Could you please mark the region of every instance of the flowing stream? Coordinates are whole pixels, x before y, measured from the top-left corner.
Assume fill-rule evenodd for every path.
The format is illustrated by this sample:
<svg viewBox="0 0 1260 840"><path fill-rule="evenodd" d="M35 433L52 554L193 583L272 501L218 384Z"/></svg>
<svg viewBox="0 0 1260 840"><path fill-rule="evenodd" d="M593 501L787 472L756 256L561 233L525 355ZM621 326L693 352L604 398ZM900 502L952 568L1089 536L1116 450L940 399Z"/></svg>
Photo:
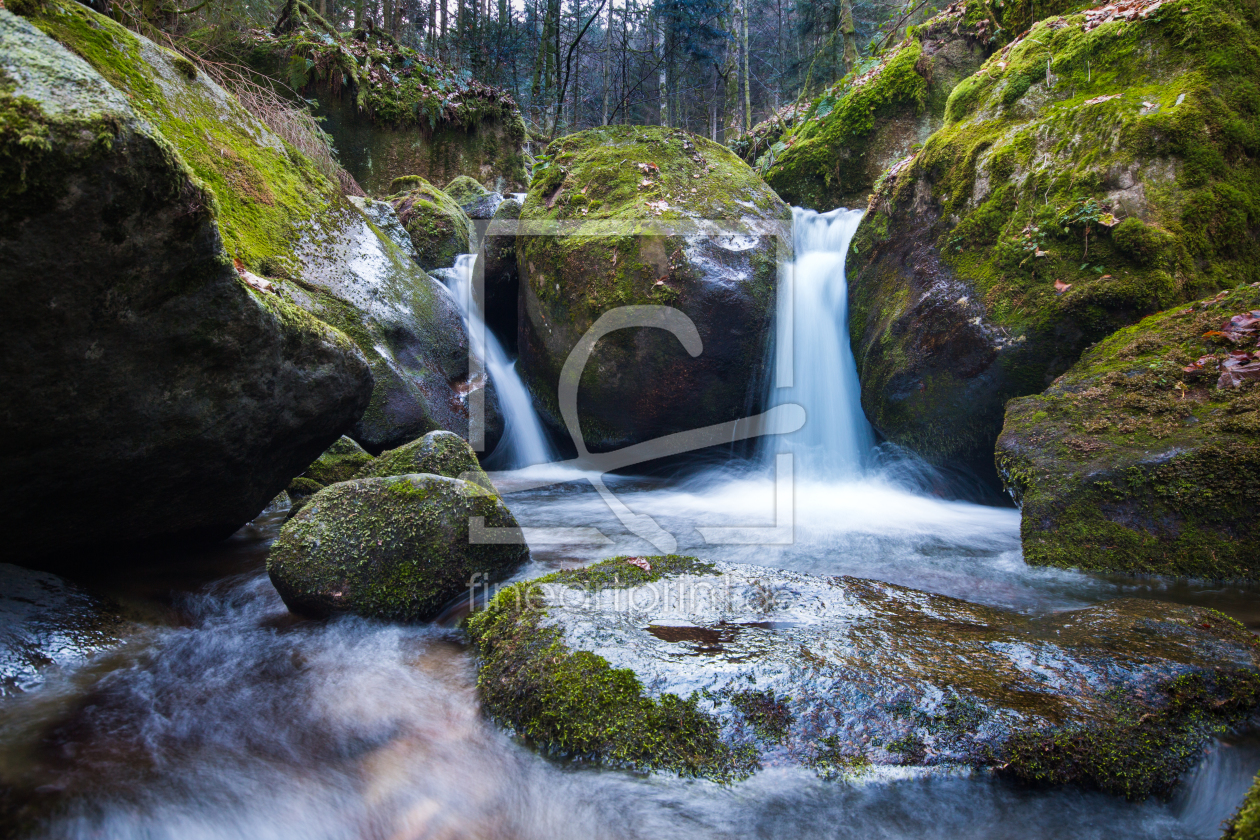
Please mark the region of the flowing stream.
<svg viewBox="0 0 1260 840"><path fill-rule="evenodd" d="M769 769L731 786L597 769L544 759L485 720L476 705L474 662L451 622L407 627L347 617L325 622L302 621L287 612L262 568L285 511L274 508L224 544L163 563L142 559L114 595L143 626L119 648L81 667L50 672L43 686L0 705L0 807L22 805L38 825L35 835L62 838L400 838L1101 838L1215 838L1260 766L1260 744L1247 734L1216 744L1170 802L1133 803L1077 790L1027 790L982 776L911 777L891 782L823 782L804 770ZM860 214L796 212L791 384L773 388L772 402L801 404L809 420L799 432L767 438L753 457L649 476L604 476L608 486L634 514L650 516L677 539L679 552L812 572L872 577L1030 613L1077 607L1116 596L1149 597L1210 605L1260 627L1255 589L1113 577L1026 567L1020 556L1017 510L964 501L965 487L876 442L860 410L856 373L846 336L843 256ZM527 528L599 528L606 543L540 539L520 579L616 553L646 553L654 549L627 529L582 473L535 466L504 482L507 501ZM512 364L488 332L483 350L509 424L501 466L524 466L554 457ZM775 528L786 513L777 479L785 453L793 457L791 542L711 540L718 528ZM472 265L463 258L446 279L459 299Z"/></svg>

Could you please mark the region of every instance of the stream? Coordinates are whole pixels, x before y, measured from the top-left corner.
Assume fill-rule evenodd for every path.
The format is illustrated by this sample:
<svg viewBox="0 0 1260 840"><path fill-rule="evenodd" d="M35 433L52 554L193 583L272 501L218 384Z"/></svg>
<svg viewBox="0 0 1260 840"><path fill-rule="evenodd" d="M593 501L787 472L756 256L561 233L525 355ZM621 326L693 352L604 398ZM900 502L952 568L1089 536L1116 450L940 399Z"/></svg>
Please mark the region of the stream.
<svg viewBox="0 0 1260 840"><path fill-rule="evenodd" d="M284 520L284 506L271 508L227 542L172 558L137 557L131 574L95 581L137 618L139 629L120 646L77 667L48 671L42 686L0 704L0 807L6 794L41 816L37 835L58 838L398 838L1107 838L1216 838L1260 768L1260 738L1246 732L1216 743L1169 801L1135 803L1074 789L1032 790L980 775L906 775L889 781L822 781L805 770L770 768L732 786L600 769L542 757L483 718L477 706L475 663L455 625L468 605L461 601L433 626L402 626L350 617L307 622L288 613L264 572L266 552ZM839 210L822 215L797 210L791 335L792 385L772 388L772 403L802 405L809 421L796 433L767 436L746 452L639 475L604 475L607 489L634 514L650 516L683 553L815 573L865 576L1032 614L1075 608L1115 597L1143 597L1212 606L1260 629L1256 587L1209 585L1026 567L1020 554L1018 510L976 502L967 481L937 472L877 440L861 413L856 372L846 334L843 256L861 213ZM504 450L494 456L499 467L526 467L496 478L506 501L531 535L532 557L516 581L619 553L657 553L608 506L585 471L536 462L555 457L506 354L488 331L482 349L508 418ZM699 529L770 528L781 523L790 500L791 542L710 540ZM444 275L458 299L471 269L469 257ZM793 467L788 497L775 483L786 454ZM592 527L604 536L600 542L565 537ZM465 303L465 318L481 316Z"/></svg>

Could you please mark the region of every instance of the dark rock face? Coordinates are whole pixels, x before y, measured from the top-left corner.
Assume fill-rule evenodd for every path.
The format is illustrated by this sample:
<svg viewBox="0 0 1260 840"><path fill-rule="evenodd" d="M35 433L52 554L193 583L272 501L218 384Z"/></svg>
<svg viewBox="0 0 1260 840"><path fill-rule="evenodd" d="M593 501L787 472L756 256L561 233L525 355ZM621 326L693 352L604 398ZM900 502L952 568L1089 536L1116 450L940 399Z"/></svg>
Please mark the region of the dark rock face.
<svg viewBox="0 0 1260 840"><path fill-rule="evenodd" d="M1260 531L1255 512L1260 488L1260 349L1257 345L1260 289L1249 286L1145 319L1098 344L1043 394L1014 400L1007 404L1005 425L997 443L997 468L1021 505L1024 557L1028 563L1132 573L1188 576L1223 580L1260 578L1260 557L1255 550Z"/></svg>
<svg viewBox="0 0 1260 840"><path fill-rule="evenodd" d="M384 477L424 473L470 481L493 492L495 489L479 463L475 453L467 442L458 436L446 431L435 431L399 448L382 453L379 457L363 465L354 478Z"/></svg>
<svg viewBox="0 0 1260 840"><path fill-rule="evenodd" d="M606 450L670 433L743 418L761 397L777 283L776 255L782 233L790 249L790 210L745 164L724 148L683 131L646 127L611 127L572 134L547 147L547 168L533 182L520 216L524 224L568 222L585 235L531 235L518 237L520 370L546 422L562 430L557 388L562 367L579 340L602 315L627 305L655 305L679 310L696 326L704 349L693 358L674 335L660 328L621 329L600 340L581 378L577 406L586 443L592 451ZM709 235L699 231L699 220L736 220L745 226L739 235Z"/></svg>
<svg viewBox="0 0 1260 840"><path fill-rule="evenodd" d="M268 558L268 570L273 582L291 611L317 617L346 612L391 620L422 621L436 617L444 605L467 590L475 574L481 582L506 578L529 556L525 543L470 543L470 517L484 517L484 526L521 537L515 518L496 494L470 482L425 473L384 478L363 478L333 485L315 495L298 515L286 523Z"/></svg>
<svg viewBox="0 0 1260 840"><path fill-rule="evenodd" d="M1254 8L1194 0L1170 15L1098 23L1098 14L1046 19L989 59L981 70L953 87L942 125L913 157L881 179L849 253L850 325L867 417L885 437L930 458L988 462L1008 399L1041 392L1093 343L1147 315L1240 282L1260 280L1260 242L1254 209L1260 199L1260 142L1252 134L1232 140L1226 125L1254 124L1255 102L1230 92L1260 82L1260 65L1251 58L1259 42ZM1206 47L1207 43L1228 44L1229 59Z"/></svg>
<svg viewBox="0 0 1260 840"><path fill-rule="evenodd" d="M761 158L768 183L789 203L825 212L838 207L866 207L871 188L885 171L905 158L943 124L947 100L955 85L978 70L988 54L988 20L967 21L965 11L956 4L915 29L914 36L889 51L878 67L832 88L817 99L789 131L776 141Z"/></svg>
<svg viewBox="0 0 1260 840"><path fill-rule="evenodd" d="M482 660L478 689L488 712L546 750L607 764L724 778L741 777L760 767L804 766L825 777L879 777L894 766L929 772L966 768L984 769L1035 784L1078 784L1137 799L1168 792L1217 732L1260 711L1260 647L1244 626L1212 610L1128 598L1037 618L875 581L844 577L818 577L760 567L667 556L610 560L508 587L468 623Z"/></svg>
<svg viewBox="0 0 1260 840"><path fill-rule="evenodd" d="M307 314L275 291L250 285L234 268L221 236L214 194L200 183L162 132L95 69L24 20L0 10L0 65L4 81L0 104L7 130L0 134L0 283L6 303L0 316L4 403L0 418L10 445L1 457L5 479L0 507L10 535L10 557L26 560L87 546L175 537L223 538L247 521L363 412L373 383L366 361L346 336ZM180 96L238 118L239 109L216 86L179 74L170 57L84 7L70 4L67 18L121 31L139 51L137 73L151 72L158 90L181 85Z"/></svg>
<svg viewBox="0 0 1260 840"><path fill-rule="evenodd" d="M11 692L30 689L40 682L44 668L76 664L97 651L117 644L125 623L117 614L116 607L54 575L0 563L0 698Z"/></svg>
<svg viewBox="0 0 1260 840"><path fill-rule="evenodd" d="M517 348L519 277L516 260L516 237L511 235L486 233L478 252L476 271L483 277L483 298L481 303L486 325L498 336L510 353L515 353ZM498 204L490 220L491 224L507 226L520 220L522 205L516 198L506 198Z"/></svg>

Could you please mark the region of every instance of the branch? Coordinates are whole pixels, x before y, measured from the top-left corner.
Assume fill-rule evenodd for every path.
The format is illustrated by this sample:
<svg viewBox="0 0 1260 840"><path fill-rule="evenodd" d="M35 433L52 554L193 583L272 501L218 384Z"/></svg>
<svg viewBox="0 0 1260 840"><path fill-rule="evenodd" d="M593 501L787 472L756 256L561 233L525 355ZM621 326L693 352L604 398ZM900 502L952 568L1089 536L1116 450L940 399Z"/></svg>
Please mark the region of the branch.
<svg viewBox="0 0 1260 840"><path fill-rule="evenodd" d="M600 0L600 4L570 45L566 55L564 74L557 99L557 109L562 108L567 89L571 76L571 64L573 53L577 46L593 23L599 16L608 0Z"/></svg>

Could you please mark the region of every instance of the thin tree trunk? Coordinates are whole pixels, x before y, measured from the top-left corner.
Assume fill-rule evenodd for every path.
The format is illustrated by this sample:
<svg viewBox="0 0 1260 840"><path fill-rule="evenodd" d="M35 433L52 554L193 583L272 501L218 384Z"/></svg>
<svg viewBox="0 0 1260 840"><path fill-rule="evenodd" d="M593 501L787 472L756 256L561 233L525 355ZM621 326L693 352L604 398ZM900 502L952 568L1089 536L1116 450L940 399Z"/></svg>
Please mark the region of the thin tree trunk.
<svg viewBox="0 0 1260 840"><path fill-rule="evenodd" d="M843 42L842 64L843 68L843 75L847 75L856 65L858 56L856 42L856 31L853 16L852 0L840 0L840 25Z"/></svg>
<svg viewBox="0 0 1260 840"><path fill-rule="evenodd" d="M612 31L615 2L609 0L607 20L604 36L603 63L602 71L603 79L603 99L601 125L608 126L610 117L612 75L611 71L612 57Z"/></svg>
<svg viewBox="0 0 1260 840"><path fill-rule="evenodd" d="M748 19L748 0L740 0L741 12L741 49L743 65L742 70L744 94L743 126L745 133L751 129L751 104L749 48Z"/></svg>

